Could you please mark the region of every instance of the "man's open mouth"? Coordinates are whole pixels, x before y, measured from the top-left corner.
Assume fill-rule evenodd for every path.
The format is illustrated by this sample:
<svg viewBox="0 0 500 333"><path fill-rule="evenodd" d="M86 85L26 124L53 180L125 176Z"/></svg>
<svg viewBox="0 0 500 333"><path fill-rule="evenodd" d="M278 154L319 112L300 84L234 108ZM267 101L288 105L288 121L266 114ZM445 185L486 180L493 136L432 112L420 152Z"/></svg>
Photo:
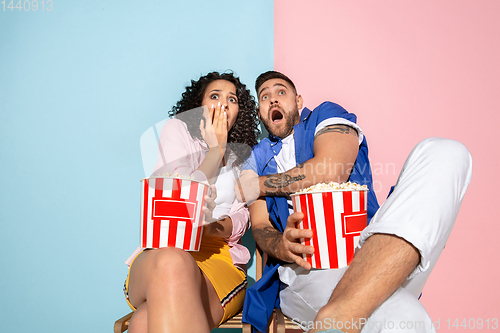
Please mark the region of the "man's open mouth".
<svg viewBox="0 0 500 333"><path fill-rule="evenodd" d="M279 123L284 117L283 113L278 108L274 108L276 109L271 110L271 119L272 123Z"/></svg>

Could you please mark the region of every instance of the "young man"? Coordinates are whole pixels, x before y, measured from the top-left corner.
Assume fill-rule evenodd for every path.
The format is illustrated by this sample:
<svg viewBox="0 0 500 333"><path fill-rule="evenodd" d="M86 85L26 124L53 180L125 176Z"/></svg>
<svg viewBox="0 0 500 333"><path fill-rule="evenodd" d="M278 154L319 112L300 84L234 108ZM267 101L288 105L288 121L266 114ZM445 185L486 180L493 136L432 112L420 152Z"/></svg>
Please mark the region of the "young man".
<svg viewBox="0 0 500 333"><path fill-rule="evenodd" d="M356 117L335 103L325 102L312 111L303 107L303 101L291 80L282 73L271 71L261 74L256 81L260 118L270 135L256 146L239 179L240 186L235 188L242 198L250 203L250 215L254 238L261 249L270 256L262 278L247 291L243 320L250 323L260 331L265 331L268 319L274 307L281 307L283 313L311 332L317 332L327 329L339 329L344 332L377 331L433 332L432 321L418 300L422 288L450 233L472 173L472 163L469 151L457 141L435 138L427 139L418 144L407 159L393 192L380 209L373 190L367 143L362 131L356 123ZM360 248L348 269L316 270L301 258L303 253L312 253L314 248L297 243L299 238L311 238L312 231L295 229L295 223L303 217L302 213L291 214L291 205L287 199L290 194L317 183L330 181L341 182L348 181L368 185L368 227L361 233Z"/></svg>

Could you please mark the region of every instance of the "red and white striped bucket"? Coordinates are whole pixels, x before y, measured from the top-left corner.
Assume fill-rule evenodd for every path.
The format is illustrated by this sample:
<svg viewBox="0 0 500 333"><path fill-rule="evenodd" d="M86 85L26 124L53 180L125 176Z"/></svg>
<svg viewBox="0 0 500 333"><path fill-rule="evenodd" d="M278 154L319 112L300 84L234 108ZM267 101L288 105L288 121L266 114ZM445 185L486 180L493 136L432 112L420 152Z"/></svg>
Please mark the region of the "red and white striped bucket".
<svg viewBox="0 0 500 333"><path fill-rule="evenodd" d="M314 232L312 239L301 239L301 244L314 246L315 252L311 255L303 255L304 259L308 261L313 268L327 269L347 267L353 259L355 249L359 241L360 232L367 226L367 190L347 190L349 191L317 192L296 193L291 196L295 212L303 212L304 216L303 220L297 223L297 229L310 229Z"/></svg>
<svg viewBox="0 0 500 333"><path fill-rule="evenodd" d="M150 177L142 180L141 205L141 246L145 248L175 247L190 251L198 251L201 243L203 216L202 208L205 204L205 196L209 187L208 185L194 180L170 177Z"/></svg>

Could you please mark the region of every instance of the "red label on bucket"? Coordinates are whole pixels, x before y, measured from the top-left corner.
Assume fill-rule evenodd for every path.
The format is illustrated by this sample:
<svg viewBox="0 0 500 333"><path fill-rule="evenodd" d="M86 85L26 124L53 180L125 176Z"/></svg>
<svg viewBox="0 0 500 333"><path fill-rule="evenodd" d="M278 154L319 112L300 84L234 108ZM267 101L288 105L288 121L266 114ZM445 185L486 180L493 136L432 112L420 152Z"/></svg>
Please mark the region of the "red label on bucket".
<svg viewBox="0 0 500 333"><path fill-rule="evenodd" d="M196 204L191 202L174 200L162 199L153 199L153 218L178 219L182 219L193 220L195 216Z"/></svg>

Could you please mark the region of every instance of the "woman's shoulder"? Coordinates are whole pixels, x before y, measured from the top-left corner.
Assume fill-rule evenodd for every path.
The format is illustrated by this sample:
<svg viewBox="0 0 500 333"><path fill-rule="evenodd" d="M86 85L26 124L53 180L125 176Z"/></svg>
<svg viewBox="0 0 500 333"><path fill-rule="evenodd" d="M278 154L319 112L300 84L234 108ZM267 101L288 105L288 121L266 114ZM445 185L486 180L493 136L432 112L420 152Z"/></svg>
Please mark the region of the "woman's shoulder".
<svg viewBox="0 0 500 333"><path fill-rule="evenodd" d="M182 121L178 119L173 118L166 121L166 122L163 126L160 136L163 137L187 137L185 136L191 137L188 130L187 125Z"/></svg>
<svg viewBox="0 0 500 333"><path fill-rule="evenodd" d="M164 126L164 128L168 128L180 130L187 130L187 125L181 120L176 118L172 118L167 120Z"/></svg>
<svg viewBox="0 0 500 333"><path fill-rule="evenodd" d="M187 124L183 121L179 119L173 118L168 120L163 127L160 136L160 141L169 140L170 142L181 141L187 141L201 147L201 149L206 148L206 143L193 136L189 131Z"/></svg>

